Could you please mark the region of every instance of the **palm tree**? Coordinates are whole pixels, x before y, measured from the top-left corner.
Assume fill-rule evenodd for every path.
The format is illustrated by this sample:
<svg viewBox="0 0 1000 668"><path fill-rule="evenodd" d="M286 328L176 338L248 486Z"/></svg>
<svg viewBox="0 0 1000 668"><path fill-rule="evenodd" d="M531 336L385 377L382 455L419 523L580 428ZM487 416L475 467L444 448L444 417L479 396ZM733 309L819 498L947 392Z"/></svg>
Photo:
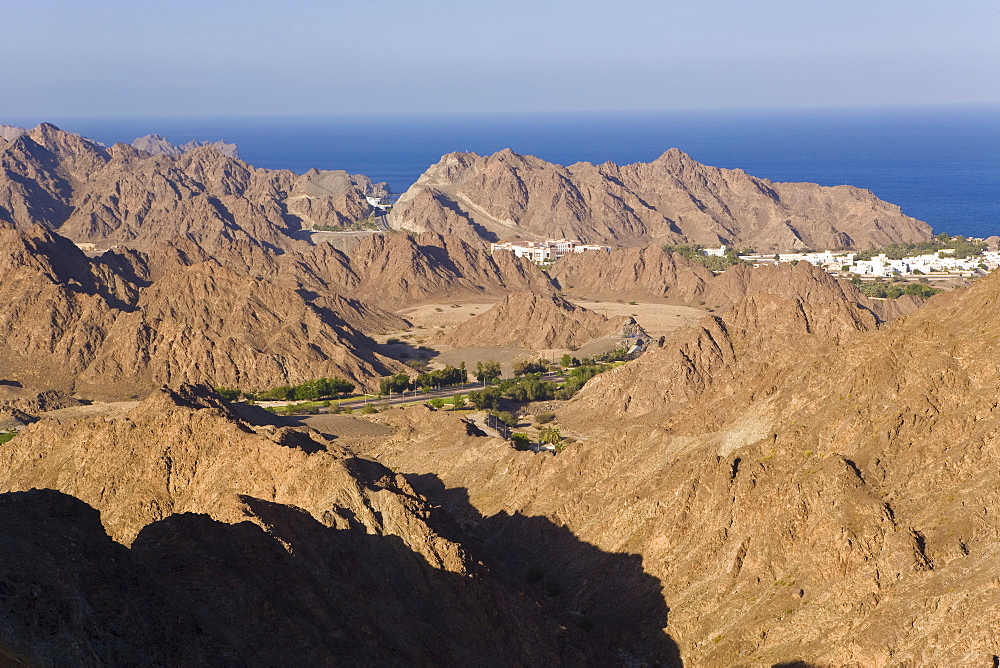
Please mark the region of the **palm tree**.
<svg viewBox="0 0 1000 668"><path fill-rule="evenodd" d="M539 432L539 438L540 442L547 443L555 446L559 444L562 439L559 426L547 426Z"/></svg>

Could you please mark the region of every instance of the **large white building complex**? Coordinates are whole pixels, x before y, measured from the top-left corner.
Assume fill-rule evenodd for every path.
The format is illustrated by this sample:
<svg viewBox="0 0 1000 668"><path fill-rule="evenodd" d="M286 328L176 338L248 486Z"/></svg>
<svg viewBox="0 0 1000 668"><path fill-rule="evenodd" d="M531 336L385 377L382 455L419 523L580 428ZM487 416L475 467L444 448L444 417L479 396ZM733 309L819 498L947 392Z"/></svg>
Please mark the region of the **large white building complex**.
<svg viewBox="0 0 1000 668"><path fill-rule="evenodd" d="M518 257L524 257L536 263L550 262L572 253L580 253L588 251L597 251L610 252L612 247L592 244L582 244L578 240L562 239L556 239L539 242L522 241L497 243L491 243L491 251L504 250L512 252Z"/></svg>

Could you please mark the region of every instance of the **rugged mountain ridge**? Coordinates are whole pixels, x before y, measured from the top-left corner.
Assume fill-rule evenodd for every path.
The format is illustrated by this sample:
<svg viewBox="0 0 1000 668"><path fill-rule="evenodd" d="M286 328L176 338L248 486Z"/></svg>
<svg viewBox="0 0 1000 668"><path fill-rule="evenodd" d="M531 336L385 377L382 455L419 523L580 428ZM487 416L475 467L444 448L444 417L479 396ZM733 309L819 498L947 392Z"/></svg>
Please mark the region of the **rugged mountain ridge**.
<svg viewBox="0 0 1000 668"><path fill-rule="evenodd" d="M1000 333L1000 276L993 274L966 291L936 297L921 309L885 328L869 310L811 280L799 267L788 277L801 285L746 296L727 313L675 335L661 349L595 378L557 414L557 421L578 440L554 458L523 454L471 438L457 443L404 413L397 419L412 430L404 439L371 446L370 455L415 480L432 473L442 482L421 489L442 504L461 489L477 517L522 515L555 518L581 539L605 551L641 554L643 570L662 583L662 599L670 611L665 630L678 644L683 661L698 664L914 664L989 665L1000 653L994 629L1000 618L1000 591L992 564L1000 550L996 473L1000 460L1000 417L993 387L1000 364L994 340ZM548 541L481 522L476 535L519 565L544 564L548 573L561 573L565 604L598 615L591 598L574 595L600 562L555 537ZM607 596L627 585L616 576L604 575ZM641 620L644 612L621 610L627 619Z"/></svg>
<svg viewBox="0 0 1000 668"><path fill-rule="evenodd" d="M164 383L200 382L257 389L328 375L343 376L362 386L378 376L403 369L401 364L372 352L370 342L336 312L366 325L399 320L358 303L334 296L308 301L297 289L231 271L211 260L177 265L154 282L140 253L109 253L91 261L69 241L40 227L26 233L0 222L0 260L5 277L0 283L0 331L6 344L0 352L4 378L33 388L83 392L92 397L138 396Z"/></svg>
<svg viewBox="0 0 1000 668"><path fill-rule="evenodd" d="M441 536L429 523L432 508L400 477L373 462L357 458L312 433L241 418L204 390L184 386L176 392L157 392L119 419L44 420L26 429L0 453L5 465L0 488L17 491L0 494L0 578L14 607L0 606L0 643L9 655L33 662L73 661L282 663L290 660L331 665L463 661L492 664L570 661L599 664L611 656L546 608L494 577L458 543Z"/></svg>
<svg viewBox="0 0 1000 668"><path fill-rule="evenodd" d="M229 158L238 159L238 147L234 144L220 140L212 142L208 141L190 141L180 145L175 145L161 135L155 134L149 134L131 141L131 146L150 155L166 155L175 157L193 149L208 146Z"/></svg>
<svg viewBox="0 0 1000 668"><path fill-rule="evenodd" d="M616 249L610 253L590 252L569 254L554 262L549 272L560 289L571 295L592 299L631 299L672 301L678 303L691 303L697 300L714 277L712 272L701 265L658 245L641 248Z"/></svg>
<svg viewBox="0 0 1000 668"><path fill-rule="evenodd" d="M565 167L506 149L490 156L452 152L428 169L400 199L390 217L392 227L417 232L460 232L492 240L513 237L535 239L569 237L591 242L631 247L653 243L692 243L752 247L760 250L845 247L868 248L899 242L929 239L931 226L904 215L897 206L879 200L871 192L848 186L825 187L807 183L776 183L748 175L742 170L727 170L702 165L677 149L671 149L652 162L627 165L578 163Z"/></svg>
<svg viewBox="0 0 1000 668"><path fill-rule="evenodd" d="M489 309L458 326L441 340L447 344L458 347L483 346L515 346L531 350L562 349L576 349L593 340L617 335L621 337L645 335L632 317L611 318L575 305L556 295L541 295L530 292L517 292L509 295Z"/></svg>
<svg viewBox="0 0 1000 668"><path fill-rule="evenodd" d="M95 243L105 248L119 243L145 251L167 239L188 238L211 250L223 252L227 243L235 241L278 249L295 246L291 234L318 224L336 225L373 215L365 196L385 194L384 184L376 184L361 176L312 171L300 176L286 170L256 169L237 159L226 146L204 145L169 148L156 138L138 142L141 148L120 144L108 148L47 123L11 138L0 150L0 218L24 228L39 223L79 242Z"/></svg>

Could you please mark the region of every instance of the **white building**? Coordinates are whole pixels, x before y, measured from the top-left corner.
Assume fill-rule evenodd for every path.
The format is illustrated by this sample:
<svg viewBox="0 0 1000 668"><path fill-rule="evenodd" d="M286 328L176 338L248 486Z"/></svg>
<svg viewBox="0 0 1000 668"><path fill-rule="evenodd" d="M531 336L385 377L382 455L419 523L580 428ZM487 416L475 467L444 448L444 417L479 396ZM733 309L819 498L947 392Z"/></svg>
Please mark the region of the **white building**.
<svg viewBox="0 0 1000 668"><path fill-rule="evenodd" d="M578 253L595 250L610 252L612 247L592 244L581 244L578 240L562 239L557 239L541 242L508 242L491 244L491 251L504 250L512 252L518 257L525 257L536 263L543 263L553 261L571 253Z"/></svg>

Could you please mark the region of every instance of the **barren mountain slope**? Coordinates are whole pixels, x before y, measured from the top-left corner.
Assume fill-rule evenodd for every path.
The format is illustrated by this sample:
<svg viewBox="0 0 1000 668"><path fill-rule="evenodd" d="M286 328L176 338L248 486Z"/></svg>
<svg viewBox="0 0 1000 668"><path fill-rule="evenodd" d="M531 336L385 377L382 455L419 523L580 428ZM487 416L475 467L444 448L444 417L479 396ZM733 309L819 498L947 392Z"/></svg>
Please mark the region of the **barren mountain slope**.
<svg viewBox="0 0 1000 668"><path fill-rule="evenodd" d="M627 336L640 334L641 330L632 317L609 318L601 314L574 305L555 294L539 295L529 292L518 292L510 294L490 309L458 326L444 338L443 342L456 347L489 346L516 346L531 350L558 349L576 349L595 339L615 335Z"/></svg>
<svg viewBox="0 0 1000 668"><path fill-rule="evenodd" d="M912 312L923 304L924 300L907 295L896 299L873 299L868 297L847 281L835 278L827 272L807 262L800 262L796 264L785 263L755 267L748 265L737 265L716 276L705 285L704 292L698 296L698 301L718 310L730 307L748 295L762 293L776 294L785 297L797 297L810 302L815 294L822 300L835 299L849 302L874 313L880 321L887 322Z"/></svg>
<svg viewBox="0 0 1000 668"><path fill-rule="evenodd" d="M468 153L450 153L428 169L400 199L390 218L394 228L423 232L457 231L461 226L488 239L517 237L538 239L564 237L623 246L643 245L650 242L742 246L766 249L869 247L930 238L931 226L904 215L897 206L879 200L871 192L847 186L827 187L804 183L774 183L737 171L704 166L674 148L653 162L628 165L578 163L565 167L505 149L489 157Z"/></svg>
<svg viewBox="0 0 1000 668"><path fill-rule="evenodd" d="M285 382L296 383L323 376L340 376L361 385L378 376L402 370L402 365L370 351L369 342L329 311L305 301L297 292L263 281L237 275L213 262L204 262L162 279L143 291L135 312L120 314L108 331L100 351L78 378L77 389L89 394L143 392L162 383L174 386L183 382L205 382L216 385L263 389Z"/></svg>
<svg viewBox="0 0 1000 668"><path fill-rule="evenodd" d="M562 290L571 295L593 299L667 300L672 302L689 304L697 300L714 276L710 270L682 256L663 249L659 245L650 247L618 249L610 253L588 252L571 254L557 260L548 272Z"/></svg>
<svg viewBox="0 0 1000 668"><path fill-rule="evenodd" d="M463 299L502 295L519 289L546 294L554 289L548 276L530 261L505 253L491 255L479 243L471 244L459 238L435 235L423 235L415 238L404 234L370 237L357 246L350 255L350 263L358 278L355 295L361 299L383 307L409 305L435 299Z"/></svg>
<svg viewBox="0 0 1000 668"><path fill-rule="evenodd" d="M377 464L356 457L310 433L243 420L198 388L154 394L123 418L36 422L3 448L0 487L5 490L49 489L0 495L0 525L4 526L0 565L6 595L24 606L0 611L0 645L30 661L148 662L155 656L166 662L298 663L335 665L461 662L493 665L607 662L611 658L577 630L564 628L541 606L495 579L457 543L440 536L427 521L432 508L399 477ZM110 542L89 505L97 509L107 534L130 548Z"/></svg>
<svg viewBox="0 0 1000 668"><path fill-rule="evenodd" d="M724 316L669 340L663 349L595 378L556 418L581 440L553 458L492 447L487 442L452 443L436 439L433 426L416 424L407 441L372 449L379 459L399 472L439 476L445 489L423 488L441 501L461 492L481 519L519 514L548 517L604 551L640 554L644 570L661 581L669 616L666 631L679 643L682 660L697 665L771 664L781 662L883 665L989 665L1000 652L995 629L1000 622L1000 589L993 566L1000 555L1000 495L997 491L1000 421L994 389L1000 366L996 345L1000 332L1000 275L992 275L967 291L933 299L927 306L881 330L869 311L827 293L750 295ZM590 614L587 599L574 596L591 560L568 543L502 530L502 523L480 520L478 535L511 562L544 565L547 573L562 573L566 603ZM606 574L604 588L620 590L625 584Z"/></svg>
<svg viewBox="0 0 1000 668"><path fill-rule="evenodd" d="M121 144L108 148L45 123L0 146L0 217L23 227L38 224L57 230L77 242L91 242L106 247L117 243L148 251L162 241L183 238L192 239L216 254L224 254L234 241L278 249L296 246L288 234L315 224L336 225L368 217L374 211L364 198L367 194L385 195L384 185L371 183L366 177L313 170L301 176L286 170L256 169L211 145L161 151L148 142L139 144L152 152Z"/></svg>
<svg viewBox="0 0 1000 668"><path fill-rule="evenodd" d="M400 318L333 293L311 294L257 277L242 276L210 260L190 264L190 254L176 248L173 264L161 261L155 273L143 253L109 253L91 261L69 241L38 226L27 233L0 222L0 262L4 271L0 284L0 328L5 344L0 351L3 379L17 381L30 388L83 391L92 397L117 397L142 394L165 383L202 382L259 389L329 375L343 376L362 386L379 375L402 370L403 366L370 351L370 343L353 326L382 330L406 323Z"/></svg>

